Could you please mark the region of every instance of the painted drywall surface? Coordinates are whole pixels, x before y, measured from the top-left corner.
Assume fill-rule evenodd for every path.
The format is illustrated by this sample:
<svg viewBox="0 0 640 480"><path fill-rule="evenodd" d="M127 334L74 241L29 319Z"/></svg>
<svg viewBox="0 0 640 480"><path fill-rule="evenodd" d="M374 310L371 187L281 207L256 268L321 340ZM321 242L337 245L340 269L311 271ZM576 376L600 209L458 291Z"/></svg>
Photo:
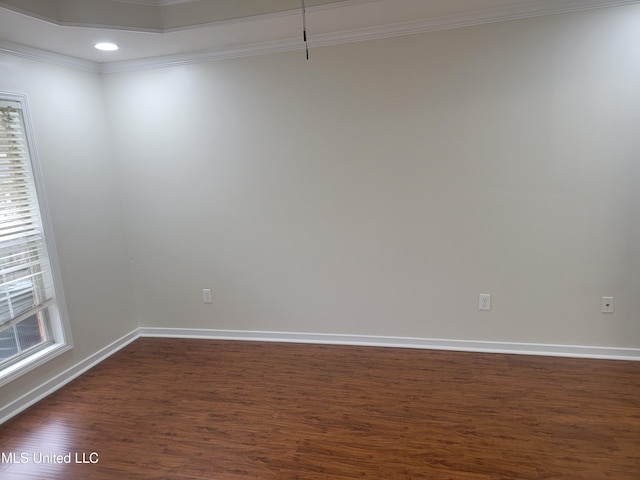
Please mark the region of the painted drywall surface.
<svg viewBox="0 0 640 480"><path fill-rule="evenodd" d="M640 346L638 199L638 144L640 12L638 5L524 20L311 50L310 62L299 52L107 75L105 85L120 172L139 319L142 326L359 334L604 346ZM615 314L600 314L600 296L616 296ZM492 311L477 311L477 294L492 293ZM200 289L213 288L213 305L203 305Z"/></svg>
<svg viewBox="0 0 640 480"><path fill-rule="evenodd" d="M51 214L74 344L73 350L1 388L3 401L1 407L95 353L110 343L135 329L137 325L116 177L113 165L100 76L93 74L24 59L9 55L0 55L0 90L27 93L33 128Z"/></svg>

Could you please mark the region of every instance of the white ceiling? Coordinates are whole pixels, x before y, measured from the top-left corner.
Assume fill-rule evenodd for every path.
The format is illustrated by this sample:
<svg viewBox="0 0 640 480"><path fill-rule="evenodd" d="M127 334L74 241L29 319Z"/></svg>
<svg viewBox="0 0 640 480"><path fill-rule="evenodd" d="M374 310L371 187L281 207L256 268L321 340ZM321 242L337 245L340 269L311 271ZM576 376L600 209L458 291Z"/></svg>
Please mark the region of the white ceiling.
<svg viewBox="0 0 640 480"><path fill-rule="evenodd" d="M4 0L0 0L0 51L51 52L100 65L124 68L137 62L177 62L183 59L201 59L303 48L300 0ZM640 0L306 0L308 37L310 47L446 28L570 11L635 3ZM116 52L99 52L92 47L97 41L113 41L122 47Z"/></svg>

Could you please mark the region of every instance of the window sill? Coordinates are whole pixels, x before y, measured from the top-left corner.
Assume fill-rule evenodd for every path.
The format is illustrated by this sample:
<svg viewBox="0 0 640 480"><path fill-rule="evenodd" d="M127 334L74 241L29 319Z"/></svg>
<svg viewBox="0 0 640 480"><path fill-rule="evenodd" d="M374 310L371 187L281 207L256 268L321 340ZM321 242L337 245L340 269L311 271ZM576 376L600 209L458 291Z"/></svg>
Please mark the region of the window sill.
<svg viewBox="0 0 640 480"><path fill-rule="evenodd" d="M65 343L54 343L15 363L5 368L0 371L0 387L14 380L32 370L48 362L59 355L71 349L71 344Z"/></svg>

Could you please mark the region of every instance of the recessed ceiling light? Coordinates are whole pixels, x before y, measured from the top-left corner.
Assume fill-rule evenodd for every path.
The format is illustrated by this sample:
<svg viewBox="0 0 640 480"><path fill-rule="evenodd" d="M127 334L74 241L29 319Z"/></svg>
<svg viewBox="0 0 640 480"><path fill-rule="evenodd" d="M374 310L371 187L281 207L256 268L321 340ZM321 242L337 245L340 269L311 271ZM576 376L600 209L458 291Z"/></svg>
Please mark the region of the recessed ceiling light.
<svg viewBox="0 0 640 480"><path fill-rule="evenodd" d="M119 49L119 46L114 43L108 42L102 42L95 44L95 48L99 50L106 51L115 51Z"/></svg>

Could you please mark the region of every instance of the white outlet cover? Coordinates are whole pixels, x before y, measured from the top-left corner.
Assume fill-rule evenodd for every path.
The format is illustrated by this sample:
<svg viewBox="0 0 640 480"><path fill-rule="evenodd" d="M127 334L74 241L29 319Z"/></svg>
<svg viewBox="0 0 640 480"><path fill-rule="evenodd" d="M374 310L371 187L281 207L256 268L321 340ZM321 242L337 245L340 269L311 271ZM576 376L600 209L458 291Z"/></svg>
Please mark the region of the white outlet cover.
<svg viewBox="0 0 640 480"><path fill-rule="evenodd" d="M489 294L479 294L479 298L478 309L487 311L491 309L491 295Z"/></svg>
<svg viewBox="0 0 640 480"><path fill-rule="evenodd" d="M613 313L614 309L614 297L602 297L602 301L601 312L604 313Z"/></svg>
<svg viewBox="0 0 640 480"><path fill-rule="evenodd" d="M203 289L202 292L203 297L203 301L205 304L209 304L212 303L212 293L211 289Z"/></svg>

